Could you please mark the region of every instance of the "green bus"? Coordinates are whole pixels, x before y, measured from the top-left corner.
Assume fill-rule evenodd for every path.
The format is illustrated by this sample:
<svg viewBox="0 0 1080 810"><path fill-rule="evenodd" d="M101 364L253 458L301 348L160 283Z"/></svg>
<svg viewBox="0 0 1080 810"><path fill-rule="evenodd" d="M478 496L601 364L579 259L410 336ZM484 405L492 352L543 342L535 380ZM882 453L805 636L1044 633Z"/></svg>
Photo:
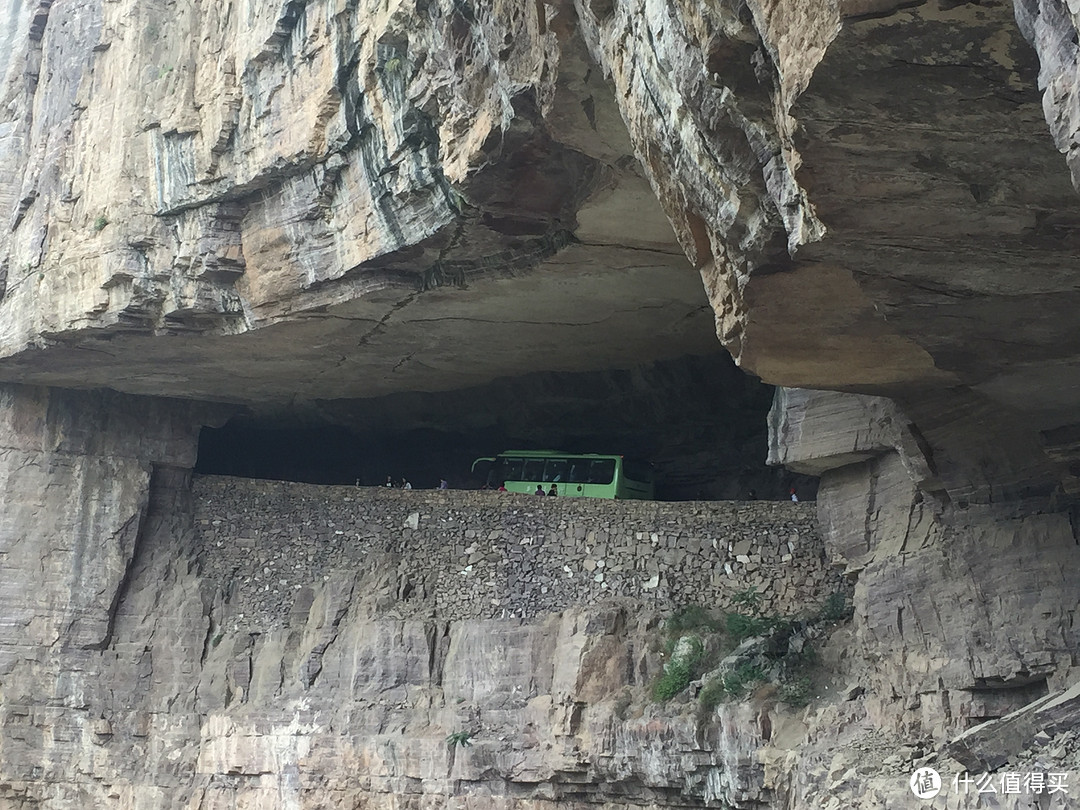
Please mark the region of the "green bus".
<svg viewBox="0 0 1080 810"><path fill-rule="evenodd" d="M493 458L479 458L472 464L472 471L491 488L497 488L501 483L510 492L534 494L539 485L547 493L554 483L560 496L618 499L654 499L654 486L652 468L648 463L624 458L620 455L580 454L546 450L542 451L506 451Z"/></svg>

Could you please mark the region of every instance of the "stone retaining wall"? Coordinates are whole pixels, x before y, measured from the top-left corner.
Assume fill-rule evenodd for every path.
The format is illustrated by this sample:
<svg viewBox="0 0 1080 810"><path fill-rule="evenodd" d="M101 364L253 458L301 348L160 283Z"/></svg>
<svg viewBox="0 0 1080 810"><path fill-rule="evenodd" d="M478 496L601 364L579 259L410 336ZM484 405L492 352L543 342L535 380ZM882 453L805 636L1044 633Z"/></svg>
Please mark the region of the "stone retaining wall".
<svg viewBox="0 0 1080 810"><path fill-rule="evenodd" d="M737 592L756 587L765 612L792 615L808 612L843 585L838 574L826 564L813 504L782 502L666 502L589 500L475 491L430 491L320 486L285 482L206 476L194 479L197 558L205 576L219 578L247 625L279 621L310 598L311 586L346 573L368 591L376 611L406 616L427 615L446 619L522 617L623 598L662 610L690 604L727 608Z"/></svg>

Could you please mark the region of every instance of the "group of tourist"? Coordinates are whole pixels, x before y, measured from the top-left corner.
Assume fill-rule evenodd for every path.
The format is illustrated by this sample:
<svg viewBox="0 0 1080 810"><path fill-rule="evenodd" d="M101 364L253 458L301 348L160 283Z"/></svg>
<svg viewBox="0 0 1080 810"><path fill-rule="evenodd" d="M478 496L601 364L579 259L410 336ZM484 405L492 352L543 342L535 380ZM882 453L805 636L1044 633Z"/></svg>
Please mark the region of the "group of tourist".
<svg viewBox="0 0 1080 810"><path fill-rule="evenodd" d="M384 486L387 488L399 488L405 490L412 490L413 486L406 478L402 477L399 484L394 483L391 476L387 475ZM438 489L443 490L449 489L448 481L442 477L439 482ZM356 486L360 486L359 478Z"/></svg>
<svg viewBox="0 0 1080 810"><path fill-rule="evenodd" d="M542 485L538 484L534 494L542 496L558 496L557 484L553 483L548 491L545 492ZM504 482L499 485L496 491L501 492L509 492ZM483 489L482 490L489 488L486 484L480 488Z"/></svg>

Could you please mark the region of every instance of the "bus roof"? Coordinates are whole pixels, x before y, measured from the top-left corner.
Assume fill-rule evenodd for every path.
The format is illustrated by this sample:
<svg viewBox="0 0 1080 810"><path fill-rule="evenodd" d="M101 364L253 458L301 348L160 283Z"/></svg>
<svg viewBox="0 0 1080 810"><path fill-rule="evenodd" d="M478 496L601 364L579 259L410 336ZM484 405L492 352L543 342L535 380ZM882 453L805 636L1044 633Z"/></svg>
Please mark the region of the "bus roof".
<svg viewBox="0 0 1080 810"><path fill-rule="evenodd" d="M507 450L498 454L498 457L510 456L517 457L549 458L551 457L560 458L565 457L582 458L619 458L624 457L620 454L608 454L586 453L546 450Z"/></svg>

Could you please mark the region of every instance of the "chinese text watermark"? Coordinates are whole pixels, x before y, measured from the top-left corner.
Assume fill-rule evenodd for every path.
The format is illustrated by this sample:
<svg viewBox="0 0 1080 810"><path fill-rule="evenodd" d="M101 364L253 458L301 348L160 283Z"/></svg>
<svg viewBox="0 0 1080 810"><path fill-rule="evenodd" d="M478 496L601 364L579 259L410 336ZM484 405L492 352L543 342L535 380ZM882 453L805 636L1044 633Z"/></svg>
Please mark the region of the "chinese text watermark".
<svg viewBox="0 0 1080 810"><path fill-rule="evenodd" d="M954 776L950 783L944 782L939 772L930 767L921 767L912 773L908 784L912 792L918 799L932 799L947 789L957 795L999 794L1004 795L1069 793L1069 773L1040 771L991 773L986 772L976 774L965 771Z"/></svg>

